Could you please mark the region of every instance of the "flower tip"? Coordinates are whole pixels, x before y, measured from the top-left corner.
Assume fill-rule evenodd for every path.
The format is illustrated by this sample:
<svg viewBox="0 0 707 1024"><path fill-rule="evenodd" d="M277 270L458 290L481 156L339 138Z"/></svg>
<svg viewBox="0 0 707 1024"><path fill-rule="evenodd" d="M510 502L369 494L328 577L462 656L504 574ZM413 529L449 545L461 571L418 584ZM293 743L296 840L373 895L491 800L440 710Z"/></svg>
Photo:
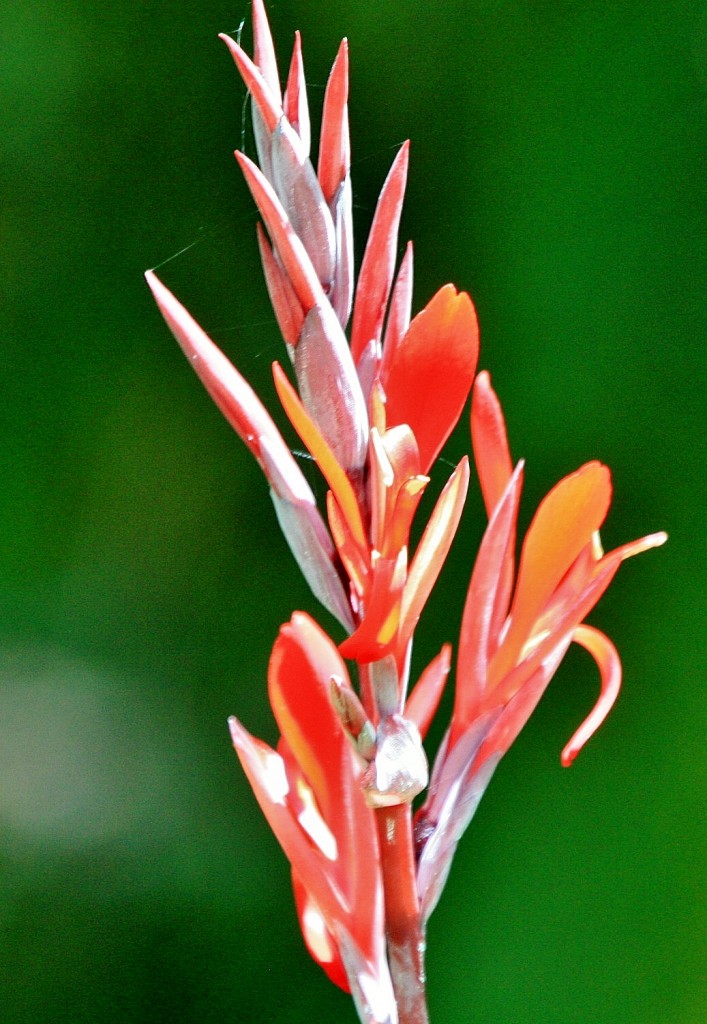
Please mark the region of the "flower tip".
<svg viewBox="0 0 707 1024"><path fill-rule="evenodd" d="M561 765L566 768L571 766L576 756L580 752L577 750L569 749L569 745L561 752Z"/></svg>
<svg viewBox="0 0 707 1024"><path fill-rule="evenodd" d="M234 716L229 716L227 721L232 742L237 749L242 739L243 728L239 720Z"/></svg>

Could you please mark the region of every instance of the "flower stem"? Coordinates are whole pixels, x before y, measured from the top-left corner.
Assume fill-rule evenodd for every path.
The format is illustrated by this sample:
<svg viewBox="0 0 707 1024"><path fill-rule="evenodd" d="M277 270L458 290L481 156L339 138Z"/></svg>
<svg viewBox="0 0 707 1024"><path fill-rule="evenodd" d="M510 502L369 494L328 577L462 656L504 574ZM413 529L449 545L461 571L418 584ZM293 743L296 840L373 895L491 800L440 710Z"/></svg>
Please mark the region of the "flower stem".
<svg viewBox="0 0 707 1024"><path fill-rule="evenodd" d="M420 913L415 881L415 865L412 836L412 815L409 803L376 809L384 890L387 938L390 969L399 1012L399 1024L428 1024L429 1020L426 1003L424 966L425 938L420 923Z"/></svg>

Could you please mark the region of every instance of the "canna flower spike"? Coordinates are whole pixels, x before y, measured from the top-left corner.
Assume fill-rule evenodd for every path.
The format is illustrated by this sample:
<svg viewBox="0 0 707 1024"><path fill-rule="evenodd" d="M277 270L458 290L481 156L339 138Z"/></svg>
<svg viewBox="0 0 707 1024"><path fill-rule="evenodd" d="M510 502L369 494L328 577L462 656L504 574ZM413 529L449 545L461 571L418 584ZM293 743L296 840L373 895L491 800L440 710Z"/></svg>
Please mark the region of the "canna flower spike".
<svg viewBox="0 0 707 1024"><path fill-rule="evenodd" d="M398 232L409 163L408 142L397 153L379 198L357 280L354 274L348 112L348 47L341 43L326 87L316 168L310 157L311 131L299 33L283 87L262 0L253 0L254 56L222 35L250 94L258 162L237 151L236 158L262 218L257 234L264 276L295 383L279 363L272 365L275 388L283 410L327 485L321 507L269 413L241 375L152 271L145 275L161 313L207 390L263 470L282 532L314 595L344 631L338 647L310 617L297 611L275 641L268 668L268 695L281 736L275 750L253 737L235 717L230 722L233 744L259 804L290 863L296 908L307 949L332 980L351 994L362 1024L427 1024L424 975L425 926L448 876L454 852L499 761L524 726L572 642L581 644L597 661L601 679L600 699L562 752L568 765L607 715L619 691L622 666L609 638L584 622L625 558L665 542L658 533L604 554L598 537L612 499L609 470L592 461L558 483L540 505L515 559L523 463L513 469L503 415L486 372L476 377L479 324L469 295L445 284L416 316L412 315L413 251L410 242L398 267ZM457 649L455 694L451 720L430 775L422 744L451 672L452 648L445 643L408 694L413 636L459 526L471 474L467 457L459 462L441 492L413 552L409 538L431 468L462 412L473 385L471 431L475 466L489 519L470 581ZM426 789L413 823L412 800Z"/></svg>

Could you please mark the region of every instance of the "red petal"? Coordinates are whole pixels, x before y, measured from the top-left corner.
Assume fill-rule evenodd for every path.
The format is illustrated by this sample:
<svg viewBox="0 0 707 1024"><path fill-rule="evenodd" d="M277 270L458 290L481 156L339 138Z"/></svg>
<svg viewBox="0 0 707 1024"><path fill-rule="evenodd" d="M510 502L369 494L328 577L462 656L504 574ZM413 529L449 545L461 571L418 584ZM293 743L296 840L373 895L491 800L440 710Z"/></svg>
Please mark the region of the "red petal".
<svg viewBox="0 0 707 1024"><path fill-rule="evenodd" d="M500 501L512 474L513 468L508 443L504 418L499 401L491 385L490 377L487 371L482 371L475 381L472 398L471 425L472 442L477 470L488 517L490 518L496 505Z"/></svg>
<svg viewBox="0 0 707 1024"><path fill-rule="evenodd" d="M371 340L380 341L396 261L398 230L404 195L408 165L409 143L405 142L398 153L385 182L378 202L361 267L357 286L353 320L351 346L354 359L356 363Z"/></svg>
<svg viewBox="0 0 707 1024"><path fill-rule="evenodd" d="M302 59L301 40L298 30L295 34L295 41L283 103L283 109L286 117L297 133L301 141L304 154L308 157L310 149L310 124L305 79Z"/></svg>
<svg viewBox="0 0 707 1024"><path fill-rule="evenodd" d="M276 99L280 102L280 88L276 57L272 38L264 6L263 0L253 0L252 12L254 35L254 50L255 62Z"/></svg>
<svg viewBox="0 0 707 1024"><path fill-rule="evenodd" d="M350 150L347 105L348 95L348 49L347 40L343 39L329 77L324 99L320 140L318 168L318 177L326 202L331 203L337 190L348 173L350 158Z"/></svg>
<svg viewBox="0 0 707 1024"><path fill-rule="evenodd" d="M619 655L613 643L600 631L588 625L581 625L574 630L573 639L587 650L595 660L600 670L601 680L601 689L599 698L594 708L563 749L561 759L563 766L569 766L587 741L601 725L616 701L620 690L622 673Z"/></svg>
<svg viewBox="0 0 707 1024"><path fill-rule="evenodd" d="M238 43L225 34L220 34L219 38L226 44L235 62L246 87L251 94L268 132L273 133L283 113L280 104L280 89L278 83L276 91L271 87L271 82L267 81L260 69L248 56Z"/></svg>
<svg viewBox="0 0 707 1024"><path fill-rule="evenodd" d="M473 381L478 354L478 326L473 303L465 292L458 293L453 285L445 285L414 319L396 351L394 360L382 381L387 401L386 410L389 427L405 422L411 427L419 445L422 472L426 473L444 444L459 418Z"/></svg>
<svg viewBox="0 0 707 1024"><path fill-rule="evenodd" d="M591 462L565 478L551 490L539 507L527 533L521 554L517 583L510 615L509 630L491 665L492 680L497 682L513 668L540 614L567 571L605 519L611 499L610 471L598 462Z"/></svg>
<svg viewBox="0 0 707 1024"><path fill-rule="evenodd" d="M176 298L159 280L153 272L148 271L145 276L162 315L189 361L217 406L258 460L260 460L260 437L267 437L283 476L301 475L284 441L267 411L246 381Z"/></svg>
<svg viewBox="0 0 707 1024"><path fill-rule="evenodd" d="M269 697L280 731L314 792L324 819L329 824L341 815L336 789L346 769L353 774L349 759L341 756L347 752L342 727L330 698L330 682L333 675L348 681L348 674L335 646L313 621L302 614L296 614L291 622L283 626L273 648L268 671Z"/></svg>
<svg viewBox="0 0 707 1024"><path fill-rule="evenodd" d="M229 724L235 750L259 804L268 822L290 863L297 867L298 873L328 919L334 920L343 915L339 895L332 887L330 876L324 870L324 858L312 843L294 816L286 801L287 789L283 793L279 782L285 778L284 763L280 755L259 740L250 735L235 718L229 718Z"/></svg>
<svg viewBox="0 0 707 1024"><path fill-rule="evenodd" d="M391 297L390 308L386 325L380 371L381 377L387 377L391 366L394 362L398 346L404 337L410 325L413 287L413 247L412 242L408 242Z"/></svg>
<svg viewBox="0 0 707 1024"><path fill-rule="evenodd" d="M292 881L298 918L307 949L312 957L326 973L330 980L345 992L350 993L350 988L337 942L327 923L327 919L319 907L316 901L307 890L293 868L292 873Z"/></svg>
<svg viewBox="0 0 707 1024"><path fill-rule="evenodd" d="M268 243L261 225L257 223L256 227L259 249L269 295L281 332L286 343L293 348L297 345L304 321L304 312L287 276L276 259Z"/></svg>
<svg viewBox="0 0 707 1024"><path fill-rule="evenodd" d="M309 257L301 241L295 233L284 209L272 187L258 167L243 154L236 151L235 155L251 192L266 225L268 231L299 301L306 312L320 301L325 301L320 282Z"/></svg>

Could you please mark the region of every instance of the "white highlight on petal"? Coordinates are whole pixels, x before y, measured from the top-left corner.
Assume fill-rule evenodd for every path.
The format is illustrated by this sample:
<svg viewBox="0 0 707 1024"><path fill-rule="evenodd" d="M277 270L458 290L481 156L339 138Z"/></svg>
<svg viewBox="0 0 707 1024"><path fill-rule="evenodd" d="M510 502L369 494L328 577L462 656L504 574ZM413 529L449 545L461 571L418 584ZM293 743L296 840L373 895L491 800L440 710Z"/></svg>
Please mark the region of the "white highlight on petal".
<svg viewBox="0 0 707 1024"><path fill-rule="evenodd" d="M334 959L334 951L324 918L315 903L309 898L302 914L301 923L307 944L314 957L321 963L331 963Z"/></svg>
<svg viewBox="0 0 707 1024"><path fill-rule="evenodd" d="M284 763L281 757L273 751L259 753L261 769L259 780L266 789L269 797L274 802L285 806L287 796L290 790Z"/></svg>
<svg viewBox="0 0 707 1024"><path fill-rule="evenodd" d="M334 862L338 855L338 847L334 836L318 810L314 796L311 790L301 779L297 785L298 794L304 806L298 815L298 821L302 827L326 858Z"/></svg>

